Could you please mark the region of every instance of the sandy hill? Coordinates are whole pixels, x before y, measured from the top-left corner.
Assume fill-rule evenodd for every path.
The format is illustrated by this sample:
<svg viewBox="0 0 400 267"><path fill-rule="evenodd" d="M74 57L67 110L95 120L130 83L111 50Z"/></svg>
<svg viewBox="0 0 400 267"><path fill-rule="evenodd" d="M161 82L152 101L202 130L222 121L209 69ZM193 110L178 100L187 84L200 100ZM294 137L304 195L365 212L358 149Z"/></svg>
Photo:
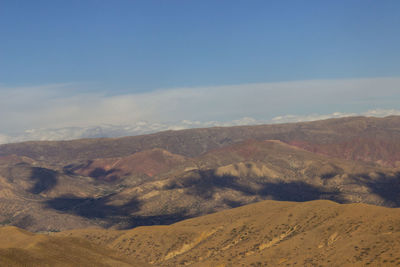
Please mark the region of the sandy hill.
<svg viewBox="0 0 400 267"><path fill-rule="evenodd" d="M156 266L394 266L400 264L400 210L361 204L338 204L324 200L299 203L289 202L265 201L188 220L167 226L146 226L124 231L89 229L67 231L49 235L32 234L13 228L0 228L0 236L3 242L0 247L0 264L16 264L25 262L55 265L60 264L87 266L121 266L125 263L135 265L139 262L146 262Z"/></svg>
<svg viewBox="0 0 400 267"><path fill-rule="evenodd" d="M104 247L100 245L92 243L82 238L70 237L59 237L44 235L30 233L15 227L0 227L0 239L2 240L0 246L0 265L3 266L116 266L147 266L146 264L138 262L134 257L129 257L109 248Z"/></svg>

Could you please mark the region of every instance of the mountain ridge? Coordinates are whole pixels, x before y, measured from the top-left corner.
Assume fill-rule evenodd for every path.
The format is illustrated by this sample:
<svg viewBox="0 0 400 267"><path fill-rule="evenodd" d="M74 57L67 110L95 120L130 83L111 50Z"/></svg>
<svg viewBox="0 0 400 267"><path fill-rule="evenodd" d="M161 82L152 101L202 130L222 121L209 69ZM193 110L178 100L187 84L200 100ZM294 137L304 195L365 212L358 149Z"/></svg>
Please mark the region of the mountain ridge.
<svg viewBox="0 0 400 267"><path fill-rule="evenodd" d="M386 166L397 166L400 161L400 145L397 141L400 137L400 116L390 116L385 118L363 117L351 117L309 122L248 126L219 127L191 129L176 131L167 131L154 134L117 138L84 139L69 141L34 141L12 144L0 145L0 156L13 154L24 156L54 164L63 163L79 160L89 160L97 158L102 158L126 156L144 150L159 148L188 157L195 157L214 149L250 139L263 140L274 139L289 143L296 144L307 150L320 152L331 156L342 157L353 160L360 160L372 162L377 162ZM351 153L346 153L346 143L354 146L350 149ZM323 149L326 145L331 149ZM371 143L371 139L377 141ZM367 151L368 157L364 157Z"/></svg>

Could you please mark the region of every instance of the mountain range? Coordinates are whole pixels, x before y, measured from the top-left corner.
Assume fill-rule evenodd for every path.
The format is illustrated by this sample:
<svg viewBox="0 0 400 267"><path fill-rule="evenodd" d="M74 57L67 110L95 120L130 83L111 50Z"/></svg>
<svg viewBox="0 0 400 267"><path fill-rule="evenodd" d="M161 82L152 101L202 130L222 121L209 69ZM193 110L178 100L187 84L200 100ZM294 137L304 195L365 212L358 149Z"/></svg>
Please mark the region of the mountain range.
<svg viewBox="0 0 400 267"><path fill-rule="evenodd" d="M398 249L396 221L400 219L397 208L400 204L400 115L385 118L353 117L310 122L249 126L219 127L162 132L132 137L85 139L65 141L34 141L0 145L0 213L1 235L13 240L12 235L22 243L6 243L0 250L0 262L19 265L18 259L31 259L57 264L59 258L47 256L45 252L50 243L61 249L50 255L58 255L63 248L86 251L93 259L102 254L105 265L118 266L135 262L153 264L157 266L175 266L180 265L217 266L216 262L225 266L314 265L329 259L331 266L397 263L396 253ZM77 259L69 264L88 264ZM349 257L341 258L337 256L339 252ZM33 242L31 247L24 242ZM288 251L297 251L291 256Z"/></svg>

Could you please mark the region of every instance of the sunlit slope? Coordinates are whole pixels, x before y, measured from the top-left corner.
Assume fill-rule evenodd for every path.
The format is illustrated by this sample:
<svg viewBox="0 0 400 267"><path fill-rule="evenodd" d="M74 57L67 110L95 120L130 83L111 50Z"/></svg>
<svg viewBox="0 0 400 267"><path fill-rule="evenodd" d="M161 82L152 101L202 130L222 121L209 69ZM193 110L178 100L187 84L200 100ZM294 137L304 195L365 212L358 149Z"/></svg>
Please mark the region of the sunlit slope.
<svg viewBox="0 0 400 267"><path fill-rule="evenodd" d="M143 261L150 262L157 266L177 266L181 265L198 266L369 266L389 266L400 264L400 210L360 204L338 204L324 200L304 202L305 203L266 201L187 220L168 226L157 226L139 227L129 231L96 230L76 230L55 234L61 236L67 236L85 238L97 244L108 246L130 256L134 256Z"/></svg>
<svg viewBox="0 0 400 267"><path fill-rule="evenodd" d="M15 227L2 227L0 230L0 265L3 266L117 266L146 266L146 264L141 264L132 257L128 257L108 248L91 243L81 238L67 237L57 237L30 233Z"/></svg>

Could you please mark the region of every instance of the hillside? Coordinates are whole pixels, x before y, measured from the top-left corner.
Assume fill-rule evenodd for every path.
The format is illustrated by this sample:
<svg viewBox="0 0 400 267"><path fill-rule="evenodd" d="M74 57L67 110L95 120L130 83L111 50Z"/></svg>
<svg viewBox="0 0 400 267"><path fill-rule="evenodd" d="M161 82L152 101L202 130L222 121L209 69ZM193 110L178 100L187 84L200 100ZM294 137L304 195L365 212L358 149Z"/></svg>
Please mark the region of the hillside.
<svg viewBox="0 0 400 267"><path fill-rule="evenodd" d="M57 237L45 235L36 235L14 227L0 227L0 237L2 241L0 245L0 265L3 266L147 266L147 264L138 262L134 257L128 257L116 251L88 241L81 238L69 237Z"/></svg>
<svg viewBox="0 0 400 267"><path fill-rule="evenodd" d="M377 165L332 158L307 151L276 140L267 140L263 141L250 140L216 149L195 158L187 158L159 149L139 152L126 157L101 159L65 166L61 170L40 166L40 162L23 158L26 162L15 160L0 167L0 180L3 188L0 193L1 224L14 225L32 231L54 231L90 227L125 229L143 225L170 224L184 219L198 216L268 199L286 201L307 201L321 199L327 199L342 203L360 202L391 207L399 207L400 173L398 169L384 167Z"/></svg>
<svg viewBox="0 0 400 267"><path fill-rule="evenodd" d="M12 228L0 228L0 235L3 241L0 248L0 263L20 263L26 260L40 260L40 264L69 263L78 263L82 266L121 266L125 263L137 266L139 261L151 263L155 266L369 266L392 266L400 264L400 210L379 207L362 204L351 204L343 205L321 200L301 203L289 202L265 201L196 218L187 220L168 226L146 226L124 231L87 229L54 233L49 236L31 234ZM58 253L62 248L63 254Z"/></svg>
<svg viewBox="0 0 400 267"><path fill-rule="evenodd" d="M173 154L165 150L155 148L150 150L141 151L125 157L111 158L102 158L90 160L82 164L80 164L65 166L64 169L76 174L109 181L116 180L123 177L135 175L150 178L163 173L167 173L172 169L182 167L190 166L191 161L183 156Z"/></svg>

